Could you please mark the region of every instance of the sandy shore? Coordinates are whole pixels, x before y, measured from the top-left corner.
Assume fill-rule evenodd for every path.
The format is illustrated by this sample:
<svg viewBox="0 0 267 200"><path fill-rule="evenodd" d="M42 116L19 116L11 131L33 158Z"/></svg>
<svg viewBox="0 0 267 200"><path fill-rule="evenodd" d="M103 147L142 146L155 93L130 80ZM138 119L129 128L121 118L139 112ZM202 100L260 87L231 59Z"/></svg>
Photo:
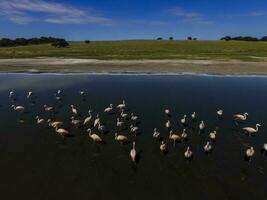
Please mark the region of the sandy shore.
<svg viewBox="0 0 267 200"><path fill-rule="evenodd" d="M249 62L234 60L106 60L84 59L47 58L35 58L33 59L0 59L0 72L34 72L38 73L47 72L60 72L64 73L77 72L108 72L121 73L125 72L132 73L162 73L166 72L173 73L179 73L188 72L214 74L252 74L267 75L267 61Z"/></svg>

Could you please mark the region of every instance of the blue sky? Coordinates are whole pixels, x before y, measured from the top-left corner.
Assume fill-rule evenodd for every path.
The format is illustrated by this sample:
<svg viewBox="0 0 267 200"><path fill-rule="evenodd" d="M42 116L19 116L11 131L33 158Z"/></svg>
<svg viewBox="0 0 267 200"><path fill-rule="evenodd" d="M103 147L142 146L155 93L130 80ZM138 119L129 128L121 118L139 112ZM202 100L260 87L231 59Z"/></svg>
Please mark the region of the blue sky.
<svg viewBox="0 0 267 200"><path fill-rule="evenodd" d="M234 36L241 35L248 35L260 37L267 34L267 0L57 0L0 0L0 37L28 37L49 36L62 37L72 40L81 40L88 39L92 40L145 39L160 37L167 37L172 36L177 39L183 39L189 36L197 37L201 39L216 39L226 35Z"/></svg>

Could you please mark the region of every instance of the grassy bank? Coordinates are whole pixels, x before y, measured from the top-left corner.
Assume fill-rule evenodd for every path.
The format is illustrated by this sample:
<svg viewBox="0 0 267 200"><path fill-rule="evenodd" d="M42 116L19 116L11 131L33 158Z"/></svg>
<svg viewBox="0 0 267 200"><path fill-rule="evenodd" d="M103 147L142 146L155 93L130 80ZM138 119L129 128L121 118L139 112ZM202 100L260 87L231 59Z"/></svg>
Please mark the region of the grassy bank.
<svg viewBox="0 0 267 200"><path fill-rule="evenodd" d="M0 58L24 58L47 57L81 58L109 60L120 59L124 60L141 59L227 59L236 59L246 61L261 61L267 58L267 42L254 42L232 41L227 42L225 41L166 41L144 40L138 40L134 41L107 41L91 42L90 44L86 44L83 42L70 42L70 48L55 48L48 44L5 48L0 48Z"/></svg>

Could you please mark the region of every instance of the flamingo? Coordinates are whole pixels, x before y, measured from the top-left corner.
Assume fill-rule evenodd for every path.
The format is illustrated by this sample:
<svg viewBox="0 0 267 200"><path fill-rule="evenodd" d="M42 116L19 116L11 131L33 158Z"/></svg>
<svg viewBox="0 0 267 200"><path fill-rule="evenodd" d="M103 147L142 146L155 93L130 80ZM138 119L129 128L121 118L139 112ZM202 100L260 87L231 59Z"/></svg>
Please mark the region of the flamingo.
<svg viewBox="0 0 267 200"><path fill-rule="evenodd" d="M118 141L122 144L128 142L128 137L123 135L118 135L118 133L115 133L115 140Z"/></svg>
<svg viewBox="0 0 267 200"><path fill-rule="evenodd" d="M169 138L171 140L173 140L173 144L174 148L177 140L178 141L182 138L178 135L177 134L173 134L173 131L170 131Z"/></svg>
<svg viewBox="0 0 267 200"><path fill-rule="evenodd" d="M209 136L211 140L215 141L216 140L216 136L217 132L216 131L212 131L214 132L209 133Z"/></svg>
<svg viewBox="0 0 267 200"><path fill-rule="evenodd" d="M104 109L105 114L106 113L110 113L113 109L113 104L110 104L110 106Z"/></svg>
<svg viewBox="0 0 267 200"><path fill-rule="evenodd" d="M75 119L73 115L71 118L71 122L74 126L79 127L79 126L81 122L81 120Z"/></svg>
<svg viewBox="0 0 267 200"><path fill-rule="evenodd" d="M165 152L167 150L167 146L165 142L163 141L162 140L160 147L161 152Z"/></svg>
<svg viewBox="0 0 267 200"><path fill-rule="evenodd" d="M135 142L133 142L133 146L130 152L130 156L132 161L135 163L136 161L136 157L137 153L135 147Z"/></svg>
<svg viewBox="0 0 267 200"><path fill-rule="evenodd" d="M38 115L36 116L37 124L42 124L46 121L45 120L41 118L40 119Z"/></svg>
<svg viewBox="0 0 267 200"><path fill-rule="evenodd" d="M212 146L209 142L209 140L204 147L204 151L208 153L209 152L212 150Z"/></svg>
<svg viewBox="0 0 267 200"><path fill-rule="evenodd" d="M47 120L49 126L54 128L58 128L58 127L63 125L63 122L61 121L53 121L50 119Z"/></svg>
<svg viewBox="0 0 267 200"><path fill-rule="evenodd" d="M248 113L244 113L243 115L241 114L237 114L233 115L233 119L235 120L239 120L244 121L247 119Z"/></svg>
<svg viewBox="0 0 267 200"><path fill-rule="evenodd" d="M195 120L196 118L196 112L193 112L191 115L192 120Z"/></svg>
<svg viewBox="0 0 267 200"><path fill-rule="evenodd" d="M89 136L94 142L101 143L104 141L100 136L96 134L92 134L92 132L90 128L88 129L87 130Z"/></svg>
<svg viewBox="0 0 267 200"><path fill-rule="evenodd" d="M250 158L251 159L255 153L255 151L253 147L251 147L246 150L246 154L247 158Z"/></svg>
<svg viewBox="0 0 267 200"><path fill-rule="evenodd" d="M121 117L123 118L125 118L129 115L126 113L124 113L124 109L122 109L121 112Z"/></svg>
<svg viewBox="0 0 267 200"><path fill-rule="evenodd" d="M184 115L182 119L180 121L184 126L186 123L186 117L188 116Z"/></svg>
<svg viewBox="0 0 267 200"><path fill-rule="evenodd" d="M133 121L137 121L138 117L139 116L134 115L134 113L131 113L131 120Z"/></svg>
<svg viewBox="0 0 267 200"><path fill-rule="evenodd" d="M189 159L190 158L192 157L193 153L190 149L189 145L187 148L187 149L184 154L185 158Z"/></svg>
<svg viewBox="0 0 267 200"><path fill-rule="evenodd" d="M23 106L18 106L12 105L11 107L16 111L21 112L21 113L25 111L25 107Z"/></svg>
<svg viewBox="0 0 267 200"><path fill-rule="evenodd" d="M170 129L171 128L171 124L169 119L165 124L166 128Z"/></svg>
<svg viewBox="0 0 267 200"><path fill-rule="evenodd" d="M88 112L89 116L85 118L83 124L85 125L89 124L92 118L92 114L90 113L93 111L89 110Z"/></svg>
<svg viewBox="0 0 267 200"><path fill-rule="evenodd" d="M44 106L44 110L48 112L53 110L53 107L51 106L44 105L43 108Z"/></svg>
<svg viewBox="0 0 267 200"><path fill-rule="evenodd" d="M99 120L98 127L98 131L103 132L105 132L106 128L103 124L102 125L100 121Z"/></svg>
<svg viewBox="0 0 267 200"><path fill-rule="evenodd" d="M134 136L136 136L139 129L139 127L131 125L130 126L130 131L136 135Z"/></svg>
<svg viewBox="0 0 267 200"><path fill-rule="evenodd" d="M31 92L30 90L27 95L27 98L30 98L33 94L32 90Z"/></svg>
<svg viewBox="0 0 267 200"><path fill-rule="evenodd" d="M13 98L14 92L15 91L10 91L9 94L9 98Z"/></svg>
<svg viewBox="0 0 267 200"><path fill-rule="evenodd" d="M71 105L71 111L74 115L78 115L78 110L73 106L75 105Z"/></svg>
<svg viewBox="0 0 267 200"><path fill-rule="evenodd" d="M266 154L267 152L267 143L263 144L263 150Z"/></svg>
<svg viewBox="0 0 267 200"><path fill-rule="evenodd" d="M125 100L123 100L122 104L117 105L118 110L119 109L123 109L126 108Z"/></svg>
<svg viewBox="0 0 267 200"><path fill-rule="evenodd" d="M116 122L117 127L122 127L123 125L123 121L119 121L121 120L118 118L117 119L117 124Z"/></svg>
<svg viewBox="0 0 267 200"><path fill-rule="evenodd" d="M182 132L181 136L184 140L187 139L188 136L186 132L186 129L183 129L183 134Z"/></svg>
<svg viewBox="0 0 267 200"><path fill-rule="evenodd" d="M205 128L204 120L203 122L202 120L199 126L200 132L204 130Z"/></svg>
<svg viewBox="0 0 267 200"><path fill-rule="evenodd" d="M154 128L153 138L158 139L160 136L160 132L157 131L157 128Z"/></svg>
<svg viewBox="0 0 267 200"><path fill-rule="evenodd" d="M165 109L164 111L166 115L170 115L170 109L166 108L168 109Z"/></svg>
<svg viewBox="0 0 267 200"><path fill-rule="evenodd" d="M218 116L222 116L223 114L223 110L219 109L221 110L216 111L216 112Z"/></svg>
<svg viewBox="0 0 267 200"><path fill-rule="evenodd" d="M247 132L251 137L251 134L254 134L258 132L258 127L262 126L261 125L257 123L256 126L256 128L255 129L251 127L245 127L241 129L245 132Z"/></svg>
<svg viewBox="0 0 267 200"><path fill-rule="evenodd" d="M63 137L64 140L65 136L69 135L69 131L68 131L65 129L56 127L56 129L55 129L57 133Z"/></svg>
<svg viewBox="0 0 267 200"><path fill-rule="evenodd" d="M99 113L98 115L97 113L96 118L94 121L94 126L95 128L100 121Z"/></svg>
<svg viewBox="0 0 267 200"><path fill-rule="evenodd" d="M85 91L79 91L79 93L82 97L83 96L85 95Z"/></svg>

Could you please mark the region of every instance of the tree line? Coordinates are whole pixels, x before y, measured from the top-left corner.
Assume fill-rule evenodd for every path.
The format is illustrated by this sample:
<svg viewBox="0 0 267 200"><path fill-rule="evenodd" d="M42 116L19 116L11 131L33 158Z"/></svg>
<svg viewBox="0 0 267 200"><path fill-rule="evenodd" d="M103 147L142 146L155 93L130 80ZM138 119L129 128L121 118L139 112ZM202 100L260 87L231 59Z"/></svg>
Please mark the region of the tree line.
<svg viewBox="0 0 267 200"><path fill-rule="evenodd" d="M242 36L234 37L226 36L224 37L223 37L219 40L231 41L229 40L244 41L267 41L267 36L262 37L260 38L248 36Z"/></svg>
<svg viewBox="0 0 267 200"><path fill-rule="evenodd" d="M69 45L66 40L61 38L47 37L42 37L38 38L28 38L30 39L23 38L19 38L13 39L13 40L8 38L4 38L0 39L0 47L8 47L23 46L30 45L47 44L51 44L52 46L59 47L64 47L69 46Z"/></svg>

